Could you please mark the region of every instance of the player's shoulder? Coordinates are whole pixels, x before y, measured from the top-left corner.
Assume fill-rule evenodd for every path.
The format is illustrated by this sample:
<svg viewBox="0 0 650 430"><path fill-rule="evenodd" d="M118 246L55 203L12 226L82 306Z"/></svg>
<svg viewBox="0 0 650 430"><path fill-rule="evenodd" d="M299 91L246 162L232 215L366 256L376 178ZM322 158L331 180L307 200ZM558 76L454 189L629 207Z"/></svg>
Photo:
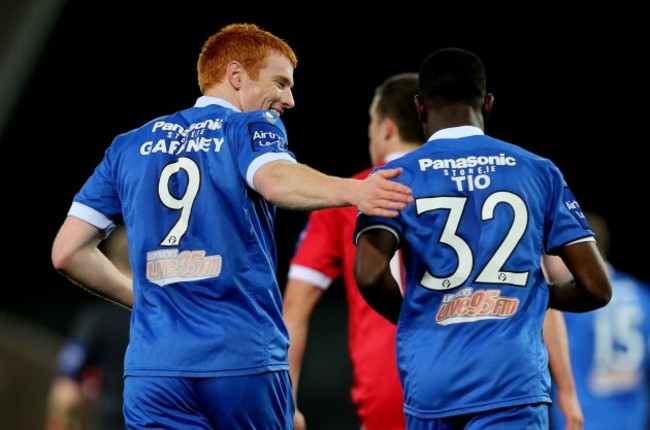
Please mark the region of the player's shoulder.
<svg viewBox="0 0 650 430"><path fill-rule="evenodd" d="M286 141L286 129L278 113L270 110L256 110L254 111L233 113L228 119L228 125L234 130L238 130L241 132L245 130L249 133L252 140L270 138L273 140L281 139Z"/></svg>
<svg viewBox="0 0 650 430"><path fill-rule="evenodd" d="M491 145L496 152L494 155L498 157L502 157L504 162L510 165L524 165L535 170L539 175L553 177L560 177L563 175L557 165L550 159L516 144L489 136L488 137L491 141Z"/></svg>
<svg viewBox="0 0 650 430"><path fill-rule="evenodd" d="M203 127L211 129L218 129L222 126L224 119L233 113L239 113L238 111L216 104L210 104L203 106L193 106L155 117L139 126L119 135L118 138L128 137L130 135L137 134L142 132L155 134L162 133L176 132L180 135L184 134L191 124L201 123Z"/></svg>
<svg viewBox="0 0 650 430"><path fill-rule="evenodd" d="M503 149L519 157L527 159L533 162L537 162L543 164L547 164L554 165L552 161L548 158L530 150L523 147L519 145L505 141L492 137L493 140L500 143Z"/></svg>
<svg viewBox="0 0 650 430"><path fill-rule="evenodd" d="M166 114L154 118L128 131L118 134L114 139L112 145L113 148L117 148L126 145L133 140L139 140L143 138L143 136L150 136L175 131L184 130L183 126L173 119L173 114Z"/></svg>
<svg viewBox="0 0 650 430"><path fill-rule="evenodd" d="M235 115L238 121L249 123L259 123L272 125L285 127L284 126L279 114L277 112L270 110L253 110L255 111L243 112L239 112Z"/></svg>

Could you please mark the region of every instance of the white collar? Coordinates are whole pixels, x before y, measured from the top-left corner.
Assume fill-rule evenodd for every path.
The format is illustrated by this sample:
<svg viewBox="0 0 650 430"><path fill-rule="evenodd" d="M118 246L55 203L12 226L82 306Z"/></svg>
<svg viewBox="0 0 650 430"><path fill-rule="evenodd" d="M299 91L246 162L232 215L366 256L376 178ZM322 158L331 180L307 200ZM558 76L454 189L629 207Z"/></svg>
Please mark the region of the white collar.
<svg viewBox="0 0 650 430"><path fill-rule="evenodd" d="M408 153L408 151L401 151L399 152L392 152L388 154L387 155L384 160L387 163L394 160L399 158L404 155Z"/></svg>
<svg viewBox="0 0 650 430"><path fill-rule="evenodd" d="M208 96L200 96L197 100L194 107L204 107L215 104L224 107L234 110L238 112L242 112L232 104L224 99Z"/></svg>
<svg viewBox="0 0 650 430"><path fill-rule="evenodd" d="M459 138L477 135L484 135L484 131L475 126L468 126L464 126L454 127L442 129L434 133L428 140L429 141L440 139L450 139Z"/></svg>

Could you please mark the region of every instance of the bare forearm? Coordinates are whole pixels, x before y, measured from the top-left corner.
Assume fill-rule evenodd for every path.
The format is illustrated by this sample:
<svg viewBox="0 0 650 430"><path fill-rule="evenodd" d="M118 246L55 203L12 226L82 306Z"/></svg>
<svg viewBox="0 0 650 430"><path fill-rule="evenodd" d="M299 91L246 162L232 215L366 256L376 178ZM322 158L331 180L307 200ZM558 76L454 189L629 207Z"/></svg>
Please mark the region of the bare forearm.
<svg viewBox="0 0 650 430"><path fill-rule="evenodd" d="M549 284L549 302L548 307L562 311L575 312L581 313L591 311L605 306L609 301L610 297L600 297L589 292L573 278L559 283Z"/></svg>
<svg viewBox="0 0 650 430"><path fill-rule="evenodd" d="M88 406L84 397L80 384L73 380L66 377L56 377L52 383L47 403L47 409L44 430L72 430L84 427L84 419L87 415Z"/></svg>
<svg viewBox="0 0 650 430"><path fill-rule="evenodd" d="M554 380L559 389L575 390L575 388L570 359L568 344L568 336L563 316L559 311L553 309L549 309L546 314L543 332L549 355L549 359L550 369Z"/></svg>
<svg viewBox="0 0 650 430"><path fill-rule="evenodd" d="M394 324L397 324L403 299L397 283L389 271L382 277L380 281L375 283L371 286L360 288L361 294L370 307Z"/></svg>
<svg viewBox="0 0 650 430"><path fill-rule="evenodd" d="M294 399L298 400L298 390L300 374L306 346L309 323L308 321L297 322L293 321L287 321L287 325L291 342L289 350L290 376L291 376Z"/></svg>
<svg viewBox="0 0 650 430"><path fill-rule="evenodd" d="M551 371L558 387L567 382L573 380L573 375L571 371L571 364L569 358L569 346L565 323L561 313L553 309L549 309L546 313L544 320L544 341L548 350Z"/></svg>
<svg viewBox="0 0 650 430"><path fill-rule="evenodd" d="M132 280L119 271L100 250L95 249L89 252L80 252L72 254L64 266L58 268L59 272L78 285L92 293L122 305L130 309L133 304L133 297Z"/></svg>
<svg viewBox="0 0 650 430"><path fill-rule="evenodd" d="M305 281L290 278L287 283L283 298L283 316L289 333L290 343L289 354L290 374L292 383L294 398L297 404L298 394L299 379L307 342L310 318L314 308L322 296L325 291Z"/></svg>
<svg viewBox="0 0 650 430"><path fill-rule="evenodd" d="M391 271L390 262L395 254L397 247L397 238L391 233L382 229L371 229L363 233L358 239L354 267L354 275L360 293L369 306L392 323L397 324L403 299L400 288Z"/></svg>
<svg viewBox="0 0 650 430"><path fill-rule="evenodd" d="M254 177L255 189L266 199L283 208L297 210L311 210L330 207L355 206L365 214L377 216L396 217L399 210L403 209L413 201L410 188L391 179L401 175L401 169L388 169L379 171L364 180L337 177L326 175L303 164L296 164L285 161L273 161L259 168Z"/></svg>
<svg viewBox="0 0 650 430"><path fill-rule="evenodd" d="M544 322L544 339L548 349L550 370L555 384L557 387L558 399L557 403L565 418L566 424L566 430L581 430L584 423L584 418L576 390L570 359L568 340L568 335L564 318L561 312L552 309L548 309Z"/></svg>
<svg viewBox="0 0 650 430"><path fill-rule="evenodd" d="M568 245L562 248L559 255L572 277L567 279L566 274L559 276L554 275L555 270L549 270L550 279L555 282L549 285L549 307L563 311L576 312L584 312L593 310L603 307L611 300L612 290L605 261L601 257L595 243L588 241ZM546 268L551 269L552 265Z"/></svg>
<svg viewBox="0 0 650 430"><path fill-rule="evenodd" d="M339 178L327 175L303 164L294 164L286 162L275 162L262 167L255 177L255 184L258 191L270 201L283 208L297 210L311 210L326 207L337 207L354 205L353 196L359 180Z"/></svg>
<svg viewBox="0 0 650 430"><path fill-rule="evenodd" d="M285 304L284 317L288 330L290 341L290 345L288 353L290 368L290 373L292 384L294 398L297 404L300 374L305 352L309 328L309 315L305 314L304 310L293 307L288 310Z"/></svg>
<svg viewBox="0 0 650 430"><path fill-rule="evenodd" d="M82 220L69 215L61 227L54 241L51 255L54 268L73 282L93 293L129 308L133 305L133 291L131 279L117 269L117 267L97 248L103 237L103 232L94 226Z"/></svg>

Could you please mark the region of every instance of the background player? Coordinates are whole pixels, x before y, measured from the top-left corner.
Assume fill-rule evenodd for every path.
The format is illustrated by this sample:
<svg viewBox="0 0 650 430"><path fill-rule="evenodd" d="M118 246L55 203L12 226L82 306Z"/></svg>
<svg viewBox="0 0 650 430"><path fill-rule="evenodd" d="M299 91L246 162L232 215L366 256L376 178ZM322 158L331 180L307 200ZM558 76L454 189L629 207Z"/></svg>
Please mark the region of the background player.
<svg viewBox="0 0 650 430"><path fill-rule="evenodd" d="M349 314L348 347L353 370L353 384L351 397L364 430L399 429L404 427L402 396L395 358L395 326L371 309L360 296L353 278L352 268L355 248L352 239L358 210L350 207L319 210L311 213L297 250L292 260L285 289L283 314L289 331L291 342L289 356L294 395L297 399L301 369L306 346L309 322L313 309L333 280L341 274L345 285ZM420 146L424 140L423 131L418 119L414 101L418 86L417 73L404 73L389 77L377 88L369 109L370 120L368 130L370 159L374 166L396 158ZM305 428L302 415L297 409L296 430ZM359 179L367 177L371 169L369 168L353 176ZM396 277L401 280L399 261L395 260Z"/></svg>
<svg viewBox="0 0 650 430"><path fill-rule="evenodd" d="M576 386L584 413L586 430L644 430L650 427L650 286L636 277L617 269L607 263L614 293L611 302L605 308L582 314L566 313L565 317L569 339L570 354ZM585 216L596 235L598 248L604 259L608 258L611 241L610 230L607 222L601 215L591 212L585 212ZM572 276L558 257L546 256L545 263L551 280L556 282L568 279ZM551 411L553 429L564 429L564 418L554 405ZM557 392L553 390L553 397L557 399Z"/></svg>
<svg viewBox="0 0 650 430"><path fill-rule="evenodd" d="M83 306L74 320L69 334L59 352L57 359L57 372L51 384L47 404L45 430L123 430L125 426L122 408L123 404L123 390L124 356L129 340L129 328L130 314L128 310L95 297L93 301ZM128 276L132 276L128 258L125 228L121 227L114 231L107 240L102 243L102 250L121 272Z"/></svg>

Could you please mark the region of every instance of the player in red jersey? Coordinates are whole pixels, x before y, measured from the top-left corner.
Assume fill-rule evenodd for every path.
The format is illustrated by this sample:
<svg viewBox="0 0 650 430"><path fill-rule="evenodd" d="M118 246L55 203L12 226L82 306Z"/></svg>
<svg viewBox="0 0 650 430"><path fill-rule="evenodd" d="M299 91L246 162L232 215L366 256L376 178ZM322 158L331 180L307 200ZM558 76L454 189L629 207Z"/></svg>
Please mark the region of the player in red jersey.
<svg viewBox="0 0 650 430"><path fill-rule="evenodd" d="M354 207L316 211L311 213L302 240L291 262L284 298L284 316L290 335L291 345L289 350L290 370L296 400L301 365L305 349L309 319L313 309L333 280L341 275L345 284L349 315L349 327L348 346L353 369L352 400L364 430L405 428L402 408L402 391L397 372L395 353L395 327L367 305L357 290L352 271L355 249L352 239L358 212ZM370 110L370 123L368 128L370 157L373 165L395 158L420 146L424 140L423 131L416 112L414 98L418 88L417 73L406 73L390 77L377 89ZM296 430L304 428L303 416L297 411ZM353 177L364 178L371 172L369 168ZM395 279L402 279L398 272ZM394 266L399 271L399 263Z"/></svg>

